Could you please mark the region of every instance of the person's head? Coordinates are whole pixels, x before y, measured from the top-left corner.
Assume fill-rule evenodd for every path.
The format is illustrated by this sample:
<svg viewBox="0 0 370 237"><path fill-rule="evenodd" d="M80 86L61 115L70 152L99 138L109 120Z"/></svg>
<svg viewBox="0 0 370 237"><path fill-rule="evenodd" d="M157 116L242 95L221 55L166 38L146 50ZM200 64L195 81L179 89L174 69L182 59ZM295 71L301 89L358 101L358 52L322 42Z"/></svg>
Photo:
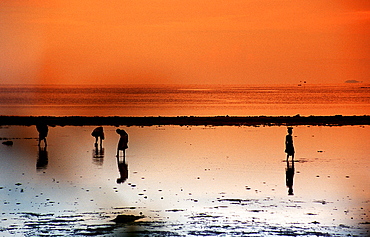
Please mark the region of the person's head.
<svg viewBox="0 0 370 237"><path fill-rule="evenodd" d="M292 127L288 127L287 131L288 131L289 134L293 134L292 133L293 128Z"/></svg>
<svg viewBox="0 0 370 237"><path fill-rule="evenodd" d="M122 129L116 129L116 133L122 136L123 135L127 135L126 131Z"/></svg>

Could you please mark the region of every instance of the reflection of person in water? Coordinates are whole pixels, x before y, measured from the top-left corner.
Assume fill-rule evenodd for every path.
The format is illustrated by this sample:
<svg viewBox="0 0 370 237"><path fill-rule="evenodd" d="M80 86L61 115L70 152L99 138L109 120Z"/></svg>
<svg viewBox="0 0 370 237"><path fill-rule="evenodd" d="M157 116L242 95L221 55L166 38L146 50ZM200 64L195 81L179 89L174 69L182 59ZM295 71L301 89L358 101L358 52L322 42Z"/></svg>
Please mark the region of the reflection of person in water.
<svg viewBox="0 0 370 237"><path fill-rule="evenodd" d="M93 153L93 158L104 158L104 149L101 145L100 147L100 149L97 143L95 143L95 147Z"/></svg>
<svg viewBox="0 0 370 237"><path fill-rule="evenodd" d="M292 132L293 128L292 127L288 127L288 134L286 135L285 146L285 153L287 153L287 161L290 155L292 158L292 160L294 160L294 156L295 150L294 151L293 141Z"/></svg>
<svg viewBox="0 0 370 237"><path fill-rule="evenodd" d="M94 138L95 136L95 143L97 146L99 138L100 138L100 145L102 148L102 140L104 140L105 139L103 127L99 126L101 127L96 127L91 134Z"/></svg>
<svg viewBox="0 0 370 237"><path fill-rule="evenodd" d="M128 176L128 166L125 160L125 158L124 156L121 160L119 156L117 156L117 162L118 168L120 175L120 177L116 179L118 180L116 181L118 184L123 183L127 180Z"/></svg>
<svg viewBox="0 0 370 237"><path fill-rule="evenodd" d="M48 164L48 153L46 147L47 146L43 147L39 146L38 157L36 165L36 169L39 170L46 169Z"/></svg>
<svg viewBox="0 0 370 237"><path fill-rule="evenodd" d="M116 133L120 135L120 137L117 148L117 157L119 157L119 151L123 151L123 156L125 160L125 151L128 147L128 135L125 130L121 129L117 129L116 132Z"/></svg>
<svg viewBox="0 0 370 237"><path fill-rule="evenodd" d="M46 138L48 134L48 126L46 124L42 123L38 123L36 126L36 128L39 134L39 138L38 145L39 147L41 143L41 141L44 141L44 144L46 148L47 144Z"/></svg>
<svg viewBox="0 0 370 237"><path fill-rule="evenodd" d="M104 149L101 145L99 149L99 146L96 142L94 145L95 147L92 154L93 154L93 163L100 166L103 165L104 151Z"/></svg>
<svg viewBox="0 0 370 237"><path fill-rule="evenodd" d="M287 159L286 178L286 185L288 188L288 195L294 195L293 192L293 180L295 171L294 166L294 161L291 162L291 166L290 164L288 160Z"/></svg>

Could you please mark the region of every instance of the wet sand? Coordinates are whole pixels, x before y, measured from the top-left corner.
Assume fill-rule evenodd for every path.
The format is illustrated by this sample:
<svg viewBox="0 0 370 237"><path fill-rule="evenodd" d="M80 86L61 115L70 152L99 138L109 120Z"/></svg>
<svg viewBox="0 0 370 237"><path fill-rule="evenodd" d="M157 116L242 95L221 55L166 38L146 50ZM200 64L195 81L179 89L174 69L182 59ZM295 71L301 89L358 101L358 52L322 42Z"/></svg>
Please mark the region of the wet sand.
<svg viewBox="0 0 370 237"><path fill-rule="evenodd" d="M153 126L149 127L121 126L129 135L129 147L126 152L128 179L119 185L116 180L123 175L119 172L125 162L116 162L116 148L119 137L115 132L116 126L104 126L106 138L103 142L103 150L94 148L94 138L90 135L95 126L58 126L49 128L48 147L37 147L37 132L35 126L1 126L0 137L3 141L13 141L13 145L0 145L1 162L0 175L1 221L0 236L70 235L135 236L268 236L272 235L287 236L298 235L307 236L368 236L370 224L370 178L369 174L370 162L369 153L370 126L294 126L293 136L296 152L293 182L293 195L288 195L284 146L286 127L215 126ZM120 215L144 217L129 223L123 223L112 221Z"/></svg>

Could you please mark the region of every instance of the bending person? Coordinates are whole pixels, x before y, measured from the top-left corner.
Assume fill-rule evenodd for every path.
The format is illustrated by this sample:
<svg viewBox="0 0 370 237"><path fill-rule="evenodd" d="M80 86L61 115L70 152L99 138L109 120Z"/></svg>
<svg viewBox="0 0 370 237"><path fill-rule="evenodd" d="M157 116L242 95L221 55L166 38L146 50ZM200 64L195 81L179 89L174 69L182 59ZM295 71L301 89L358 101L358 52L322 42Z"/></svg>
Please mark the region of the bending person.
<svg viewBox="0 0 370 237"><path fill-rule="evenodd" d="M128 147L128 135L125 130L121 129L117 129L116 132L116 133L120 135L120 137L117 148L117 157L119 157L120 151L123 151L123 156L125 159L125 151Z"/></svg>
<svg viewBox="0 0 370 237"><path fill-rule="evenodd" d="M100 147L102 147L102 140L104 140L105 139L103 127L99 126L101 127L96 127L91 134L94 138L95 136L95 143L97 146L99 138L100 138Z"/></svg>
<svg viewBox="0 0 370 237"><path fill-rule="evenodd" d="M46 124L42 123L38 123L36 126L36 128L39 134L39 138L38 145L39 147L41 143L41 141L44 141L44 144L46 148L47 144L46 138L48 134L48 126Z"/></svg>

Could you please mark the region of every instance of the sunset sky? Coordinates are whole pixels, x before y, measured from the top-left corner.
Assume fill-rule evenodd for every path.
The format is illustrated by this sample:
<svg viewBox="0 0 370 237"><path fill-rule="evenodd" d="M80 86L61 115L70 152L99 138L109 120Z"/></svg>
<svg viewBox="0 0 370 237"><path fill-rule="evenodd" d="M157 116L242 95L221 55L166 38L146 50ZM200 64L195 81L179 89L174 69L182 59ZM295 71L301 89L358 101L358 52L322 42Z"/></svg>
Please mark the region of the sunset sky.
<svg viewBox="0 0 370 237"><path fill-rule="evenodd" d="M87 0L11 0L0 0L0 84L18 83L35 84L145 84L149 83L252 84L298 83L303 80L309 83L342 83L349 79L370 83L370 1L366 0L234 0L214 0L210 1L196 0L111 0L107 1Z"/></svg>

